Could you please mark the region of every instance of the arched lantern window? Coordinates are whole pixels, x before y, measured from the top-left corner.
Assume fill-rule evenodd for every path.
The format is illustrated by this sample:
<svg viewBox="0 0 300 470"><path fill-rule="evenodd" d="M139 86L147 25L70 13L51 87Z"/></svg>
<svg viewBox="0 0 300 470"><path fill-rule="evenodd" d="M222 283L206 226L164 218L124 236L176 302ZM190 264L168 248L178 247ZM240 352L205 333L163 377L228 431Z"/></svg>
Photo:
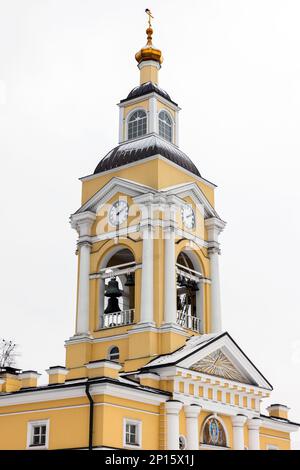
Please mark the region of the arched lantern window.
<svg viewBox="0 0 300 470"><path fill-rule="evenodd" d="M203 438L202 440L203 444L213 446L226 447L227 445L226 433L223 424L215 416L211 416L205 423L203 429Z"/></svg>
<svg viewBox="0 0 300 470"><path fill-rule="evenodd" d="M163 137L165 139L170 142L172 142L172 133L173 135L172 128L172 121L169 115L166 111L162 110L159 114L158 118L159 124L159 135Z"/></svg>
<svg viewBox="0 0 300 470"><path fill-rule="evenodd" d="M129 140L145 135L147 132L147 116L145 111L141 110L136 110L138 111L133 112L130 117L128 123L128 140Z"/></svg>

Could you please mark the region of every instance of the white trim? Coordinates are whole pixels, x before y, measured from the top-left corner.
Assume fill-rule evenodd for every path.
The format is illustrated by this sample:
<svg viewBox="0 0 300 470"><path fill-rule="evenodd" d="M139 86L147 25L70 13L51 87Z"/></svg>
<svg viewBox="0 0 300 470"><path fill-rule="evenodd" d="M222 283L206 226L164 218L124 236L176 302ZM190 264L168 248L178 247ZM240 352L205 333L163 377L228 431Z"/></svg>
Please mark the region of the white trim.
<svg viewBox="0 0 300 470"><path fill-rule="evenodd" d="M85 397L85 382L82 386L74 387L58 387L51 389L38 390L34 392L19 392L15 394L5 395L0 395L0 408L6 406L22 404L43 402L81 397ZM122 386L122 383L118 384L104 383L96 383L91 385L91 393L94 395L109 395L120 398L120 397L129 399L129 400L158 405L165 402L168 398L168 396L159 393L155 393L139 388L131 388Z"/></svg>
<svg viewBox="0 0 300 470"><path fill-rule="evenodd" d="M27 440L26 449L31 450L45 450L49 448L49 439L50 425L50 421L51 420L47 419L45 420L29 421L27 424ZM46 430L45 445L33 445L33 428L39 426L46 426Z"/></svg>
<svg viewBox="0 0 300 470"><path fill-rule="evenodd" d="M122 369L122 367L121 365L109 360L103 360L95 362L87 363L86 366L87 369L96 369L102 367L107 367L118 371Z"/></svg>
<svg viewBox="0 0 300 470"><path fill-rule="evenodd" d="M20 379L23 380L31 379L35 379L37 380L41 374L36 372L30 371L26 372L25 370L25 372L21 372L21 374L19 376Z"/></svg>
<svg viewBox="0 0 300 470"><path fill-rule="evenodd" d="M259 417L262 419L262 423L261 427L285 432L294 432L298 431L300 426L299 425L287 422L278 422L272 419L269 420L262 416Z"/></svg>
<svg viewBox="0 0 300 470"><path fill-rule="evenodd" d="M142 422L139 420L132 420L134 419L124 417L123 420L123 447L125 448L136 449L140 449L142 446ZM127 424L136 426L137 432L137 444L133 445L126 443L126 426Z"/></svg>
<svg viewBox="0 0 300 470"><path fill-rule="evenodd" d="M45 370L49 376L53 375L57 375L57 374L61 375L65 375L65 376L69 373L69 369L65 369L67 368L60 366L62 367L58 367L50 368Z"/></svg>
<svg viewBox="0 0 300 470"><path fill-rule="evenodd" d="M125 129L125 141L126 141L130 142L134 140L145 136L148 134L149 134L149 110L148 110L142 106L134 108L127 114L127 115L124 121ZM129 140L128 133L128 129L129 123L131 116L137 111L141 111L145 112L146 118L146 133L135 137L130 139Z"/></svg>

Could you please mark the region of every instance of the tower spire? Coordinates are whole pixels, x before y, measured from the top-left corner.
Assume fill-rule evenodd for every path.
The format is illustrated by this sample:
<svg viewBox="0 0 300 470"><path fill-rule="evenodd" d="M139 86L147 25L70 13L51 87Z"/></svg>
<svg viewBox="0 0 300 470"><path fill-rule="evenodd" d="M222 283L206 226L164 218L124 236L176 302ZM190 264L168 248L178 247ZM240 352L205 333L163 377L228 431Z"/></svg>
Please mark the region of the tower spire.
<svg viewBox="0 0 300 470"><path fill-rule="evenodd" d="M147 41L146 45L142 49L136 53L135 57L138 63L138 66L140 70L140 84L142 84L150 81L157 84L158 82L158 71L160 68L163 61L162 52L158 49L153 46L152 39L153 34L152 21L154 18L151 11L147 8L145 11L148 17L148 28L146 29Z"/></svg>

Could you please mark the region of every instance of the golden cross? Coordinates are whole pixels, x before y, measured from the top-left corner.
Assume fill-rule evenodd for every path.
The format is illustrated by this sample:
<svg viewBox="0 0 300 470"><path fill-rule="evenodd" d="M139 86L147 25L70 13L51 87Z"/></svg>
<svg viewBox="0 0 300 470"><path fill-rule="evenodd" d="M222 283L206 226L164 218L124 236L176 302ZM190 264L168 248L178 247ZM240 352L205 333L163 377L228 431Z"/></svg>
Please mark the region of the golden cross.
<svg viewBox="0 0 300 470"><path fill-rule="evenodd" d="M148 24L150 28L152 26L151 21L151 19L155 19L154 18L150 10L147 8L145 11L148 16Z"/></svg>

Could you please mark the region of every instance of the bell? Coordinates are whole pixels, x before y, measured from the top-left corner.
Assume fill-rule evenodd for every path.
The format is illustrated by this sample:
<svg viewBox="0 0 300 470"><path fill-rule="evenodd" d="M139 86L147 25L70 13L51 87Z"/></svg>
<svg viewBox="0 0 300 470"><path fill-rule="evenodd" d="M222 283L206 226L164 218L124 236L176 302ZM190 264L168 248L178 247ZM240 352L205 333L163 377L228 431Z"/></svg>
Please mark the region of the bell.
<svg viewBox="0 0 300 470"><path fill-rule="evenodd" d="M119 288L118 282L116 278L112 278L108 283L104 296L109 297L107 306L104 312L106 314L114 313L120 311L119 303L117 298L122 296L122 292Z"/></svg>
<svg viewBox="0 0 300 470"><path fill-rule="evenodd" d="M115 298L120 297L122 296L122 292L119 288L119 285L117 280L115 279L117 278L111 278L111 280L109 281L105 291L105 296L107 297L111 297Z"/></svg>
<svg viewBox="0 0 300 470"><path fill-rule="evenodd" d="M135 282L134 275L132 272L127 274L127 277L125 285L127 287L131 287L135 286Z"/></svg>
<svg viewBox="0 0 300 470"><path fill-rule="evenodd" d="M189 287L189 280L187 278L183 277L182 276L181 286L187 288Z"/></svg>

